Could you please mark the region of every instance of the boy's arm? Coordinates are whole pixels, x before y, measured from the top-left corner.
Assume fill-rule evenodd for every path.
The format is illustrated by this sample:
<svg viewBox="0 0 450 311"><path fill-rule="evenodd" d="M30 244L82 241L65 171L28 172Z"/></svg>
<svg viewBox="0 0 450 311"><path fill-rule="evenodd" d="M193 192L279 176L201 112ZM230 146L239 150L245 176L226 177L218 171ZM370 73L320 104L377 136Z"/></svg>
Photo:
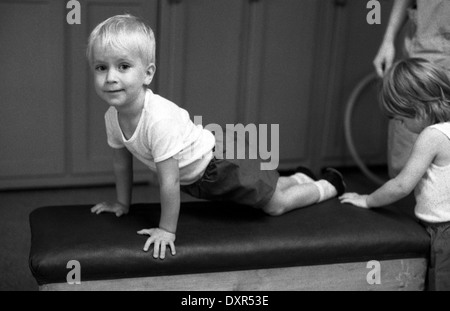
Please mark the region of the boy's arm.
<svg viewBox="0 0 450 311"><path fill-rule="evenodd" d="M115 213L117 217L128 213L131 203L131 199L133 176L133 165L131 153L125 148L113 149L113 166L116 182L116 202L103 202L96 205L90 210L93 213L99 214L103 212L110 212Z"/></svg>
<svg viewBox="0 0 450 311"><path fill-rule="evenodd" d="M167 160L156 164L160 188L161 206L161 216L159 226L162 229L171 233L176 233L177 224L180 210L180 190L179 171L178 160L171 158Z"/></svg>
<svg viewBox="0 0 450 311"><path fill-rule="evenodd" d="M382 77L387 70L391 67L395 57L395 40L399 31L404 24L407 18L407 8L411 6L414 0L395 0L391 13L387 28L386 29L383 40L380 46L380 48L373 62L378 75Z"/></svg>
<svg viewBox="0 0 450 311"><path fill-rule="evenodd" d="M179 171L178 160L171 158L170 159L157 163L156 163L158 178L160 186L161 208L161 215L159 224L159 228L149 229L145 229L138 232L140 234L145 234L150 235L144 247L144 251L148 251L151 244L154 244L153 257L164 259L167 245L170 247L172 255L176 254L174 242L176 237L176 232L180 208L180 192Z"/></svg>
<svg viewBox="0 0 450 311"><path fill-rule="evenodd" d="M133 166L132 155L125 147L120 149L114 149L113 155L114 163L114 170L116 181L116 189L117 201L125 206L129 209L131 202L132 189L133 177Z"/></svg>
<svg viewBox="0 0 450 311"><path fill-rule="evenodd" d="M367 196L350 193L345 194L340 198L342 203L348 203L367 208L384 206L395 202L407 196L412 192L428 169L436 156L440 145L444 136L437 131L432 129L425 129L418 138L415 144L411 155L405 167L397 177L389 181L373 193Z"/></svg>

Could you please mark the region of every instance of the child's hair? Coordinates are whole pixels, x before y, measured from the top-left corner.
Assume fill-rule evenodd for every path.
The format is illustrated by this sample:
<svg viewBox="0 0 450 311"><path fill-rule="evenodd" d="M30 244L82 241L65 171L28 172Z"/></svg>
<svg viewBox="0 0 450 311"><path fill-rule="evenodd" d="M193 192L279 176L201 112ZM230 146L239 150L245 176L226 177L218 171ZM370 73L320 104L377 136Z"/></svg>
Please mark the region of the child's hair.
<svg viewBox="0 0 450 311"><path fill-rule="evenodd" d="M380 100L382 108L389 117L421 118L428 121L430 125L450 121L450 82L449 78L444 70L436 65L424 59L418 58L410 58L396 62L387 73L383 80L380 96Z"/></svg>
<svg viewBox="0 0 450 311"><path fill-rule="evenodd" d="M128 14L123 15L117 15L109 18L98 25L91 33L88 42L87 57L91 65L93 61L93 49L96 42L100 42L100 45L104 48L109 47L135 51L139 53L140 58L144 65L148 66L152 63L155 64L155 37L151 28L138 18Z"/></svg>

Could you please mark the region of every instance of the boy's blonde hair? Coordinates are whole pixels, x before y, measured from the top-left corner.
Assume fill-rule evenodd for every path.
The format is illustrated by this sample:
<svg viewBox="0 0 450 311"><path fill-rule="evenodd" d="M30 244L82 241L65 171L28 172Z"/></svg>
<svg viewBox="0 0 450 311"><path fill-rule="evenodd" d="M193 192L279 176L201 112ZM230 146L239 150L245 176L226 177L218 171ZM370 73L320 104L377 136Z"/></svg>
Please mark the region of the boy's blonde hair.
<svg viewBox="0 0 450 311"><path fill-rule="evenodd" d="M151 28L138 18L128 14L123 15L117 15L109 18L98 25L91 33L88 42L87 53L86 53L90 64L92 65L93 61L93 49L96 42L99 42L103 48L109 47L137 51L144 65L147 66L156 62L155 55L155 37Z"/></svg>
<svg viewBox="0 0 450 311"><path fill-rule="evenodd" d="M428 121L431 124L435 124L450 121L450 80L444 69L424 59L418 58L409 58L395 63L387 73L383 80L382 89L380 99L382 108L388 116L393 117L400 116L408 118L421 118Z"/></svg>

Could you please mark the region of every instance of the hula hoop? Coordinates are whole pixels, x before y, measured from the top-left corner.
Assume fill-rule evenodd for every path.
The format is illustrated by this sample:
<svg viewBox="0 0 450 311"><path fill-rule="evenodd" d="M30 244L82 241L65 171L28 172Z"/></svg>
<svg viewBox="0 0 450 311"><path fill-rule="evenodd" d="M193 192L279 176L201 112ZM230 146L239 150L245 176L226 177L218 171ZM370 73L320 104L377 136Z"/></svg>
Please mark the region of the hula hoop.
<svg viewBox="0 0 450 311"><path fill-rule="evenodd" d="M373 73L368 75L357 84L353 90L349 98L345 111L345 117L344 122L346 143L349 150L353 159L362 172L372 181L377 184L380 185L384 184L386 181L379 177L375 174L365 165L356 149L353 138L351 129L353 112L355 105L363 90L367 87L374 81L378 79L377 73Z"/></svg>

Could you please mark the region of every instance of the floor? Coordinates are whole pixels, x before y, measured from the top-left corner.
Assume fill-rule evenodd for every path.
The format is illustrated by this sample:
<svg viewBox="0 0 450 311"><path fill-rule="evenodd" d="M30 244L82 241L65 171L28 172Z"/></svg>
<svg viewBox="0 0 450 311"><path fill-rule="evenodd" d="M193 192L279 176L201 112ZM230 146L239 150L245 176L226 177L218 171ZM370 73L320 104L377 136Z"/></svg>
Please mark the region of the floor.
<svg viewBox="0 0 450 311"><path fill-rule="evenodd" d="M83 204L91 205L99 202L114 199L114 188L110 186L105 187L35 190L19 191L8 191L0 192L0 291L34 291L38 289L37 285L28 267L28 258L30 247L30 232L28 218L29 213L38 207L49 206ZM343 170L348 187L348 191L368 193L376 189L376 185L355 169ZM159 202L158 188L145 185L136 185L133 189L133 203L152 202ZM412 213L413 203L410 196L399 205L408 213ZM188 196L182 194L182 201L194 200Z"/></svg>

